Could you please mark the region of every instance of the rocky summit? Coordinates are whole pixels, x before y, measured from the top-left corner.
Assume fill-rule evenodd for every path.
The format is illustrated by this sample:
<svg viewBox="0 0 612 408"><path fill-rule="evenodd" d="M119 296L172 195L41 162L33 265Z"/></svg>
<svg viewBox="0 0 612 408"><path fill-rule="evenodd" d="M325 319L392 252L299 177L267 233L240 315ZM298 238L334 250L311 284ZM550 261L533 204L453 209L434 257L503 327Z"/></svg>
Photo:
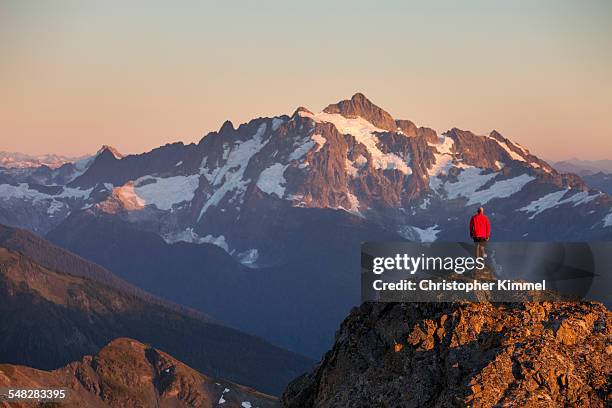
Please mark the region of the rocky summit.
<svg viewBox="0 0 612 408"><path fill-rule="evenodd" d="M100 408L145 408L156 407L161 408L198 407L203 408L223 406L229 408L259 407L270 408L279 406L276 398L260 393L255 390L226 381L213 379L196 371L162 351L128 338L120 338L111 342L94 356L85 356L79 361L73 362L64 367L51 371L36 370L28 367L0 364L0 388L36 388L41 389L54 388L66 390L66 401L42 402L40 406L50 406ZM36 407L37 401L4 402L0 395L0 407Z"/></svg>
<svg viewBox="0 0 612 408"><path fill-rule="evenodd" d="M435 304L400 303L378 304L367 303L353 311L339 329L333 349L327 353L315 370L290 384L282 399L286 408L331 407L513 407L600 407L609 406L612 396L610 385L612 370L612 313L600 303L527 303L505 304L477 303Z"/></svg>

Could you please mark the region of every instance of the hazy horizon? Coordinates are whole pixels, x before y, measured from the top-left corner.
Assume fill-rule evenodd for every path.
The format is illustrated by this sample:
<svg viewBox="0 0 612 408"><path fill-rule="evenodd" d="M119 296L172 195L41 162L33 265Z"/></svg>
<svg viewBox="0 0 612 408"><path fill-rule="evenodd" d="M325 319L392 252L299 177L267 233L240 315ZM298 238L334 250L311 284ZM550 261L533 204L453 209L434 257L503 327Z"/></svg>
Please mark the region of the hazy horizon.
<svg viewBox="0 0 612 408"><path fill-rule="evenodd" d="M73 156L95 153L102 144L112 145L125 154L140 153L171 142L194 143L229 119L236 125L257 117L291 114L300 104L316 112L359 91L393 115L442 132L456 127L484 135L494 129L543 158L556 161L576 157L587 160L611 159L612 127L608 112L612 103L612 50L610 46L612 3L604 1L571 2L567 1L492 3L484 1L458 4L450 1L428 4L395 1L373 4L369 2L251 3L188 2L172 5L154 1L142 6L117 2L90 3L63 1L52 4L0 1L0 87L0 150L36 154L50 153Z"/></svg>

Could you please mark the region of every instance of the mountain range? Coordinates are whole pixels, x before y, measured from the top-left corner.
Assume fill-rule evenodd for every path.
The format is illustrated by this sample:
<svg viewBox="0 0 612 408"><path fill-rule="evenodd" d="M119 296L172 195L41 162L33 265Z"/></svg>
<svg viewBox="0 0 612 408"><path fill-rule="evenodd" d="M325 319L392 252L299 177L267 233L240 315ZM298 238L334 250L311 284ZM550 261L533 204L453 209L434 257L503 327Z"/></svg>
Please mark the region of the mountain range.
<svg viewBox="0 0 612 408"><path fill-rule="evenodd" d="M87 157L70 157L53 154L31 155L15 152L0 151L0 167L9 168L17 168L21 169L36 168L44 166L53 169L58 168L66 164L73 163L86 158Z"/></svg>
<svg viewBox="0 0 612 408"><path fill-rule="evenodd" d="M607 193L608 194L612 194L612 160L589 160L570 159L551 164L554 168L561 172L574 173L580 176L588 186Z"/></svg>
<svg viewBox="0 0 612 408"><path fill-rule="evenodd" d="M254 387L267 393L279 394L292 378L311 367L313 362L301 356L274 346L261 339L224 326L194 312L190 312L149 295L143 295L141 291L127 291L113 280L106 284L91 271L105 271L97 265L87 265L86 261L39 240L36 247L37 258L51 260L59 257L69 272L48 268L20 252L0 245L0 323L3 331L0 340L0 362L30 366L37 369L52 370L78 359L87 354L95 354L108 343L118 338L128 337L163 349L207 375L223 378ZM27 233L14 233L8 238L6 232L2 238L12 246L28 249L27 243L19 243Z"/></svg>
<svg viewBox="0 0 612 408"><path fill-rule="evenodd" d="M559 161L552 163L552 166L560 172L573 173L583 176L595 174L597 173L612 174L612 160L582 160L575 158Z"/></svg>
<svg viewBox="0 0 612 408"><path fill-rule="evenodd" d="M51 270L60 271L72 275L86 278L139 298L149 303L154 303L174 310L183 314L187 314L208 322L215 322L211 317L192 309L170 302L166 299L154 296L139 287L133 285L120 278L115 274L97 264L72 253L44 239L29 231L17 228L9 227L0 224L0 247L18 252L40 265Z"/></svg>
<svg viewBox="0 0 612 408"><path fill-rule="evenodd" d="M0 223L29 229L108 269L126 281L159 296L201 311L217 320L315 358L330 347L334 330L351 307L359 303L359 243L378 240L459 241L468 239L467 222L477 207L484 206L493 226L494 240L604 240L612 238L612 198L606 193L590 187L577 175L563 173L495 130L483 136L455 128L439 133L405 119L397 119L359 93L315 113L300 106L293 114L254 119L237 127L228 121L195 144L172 143L138 155L123 155L106 145L94 157L57 168L7 169L0 171Z"/></svg>
<svg viewBox="0 0 612 408"><path fill-rule="evenodd" d="M585 182L590 186L604 192L608 194L612 194L612 173L607 174L602 172L582 176Z"/></svg>
<svg viewBox="0 0 612 408"><path fill-rule="evenodd" d="M592 238L609 232L604 220L610 208L610 198L591 190L575 175L559 173L551 166L495 131L483 136L454 128L439 135L434 130L417 126L409 120L397 120L359 93L348 100L330 105L317 115L300 107L293 115L255 119L235 129L231 122L225 122L219 131L208 134L197 144L170 144L139 155L124 156L106 145L93 158L67 165L74 177L64 184L52 182L60 176L52 171L50 177L7 170L2 171L2 208L6 211L13 204L23 203L38 219L25 226L44 234L65 220L68 215L86 207L126 220L140 229L154 231L167 241L212 242L246 263L265 262L276 255L272 249L258 248L258 237L236 231L255 214L286 207L334 209L364 218L396 233L415 238L430 236L441 239L464 238L455 227L464 224L459 216L479 205L488 205L491 215L499 215L497 236L502 239L538 234L527 227L557 212L595 210L584 223ZM2 216L5 224L26 223L15 213ZM579 231L559 231L562 235L575 237ZM510 221L512 229L503 228Z"/></svg>

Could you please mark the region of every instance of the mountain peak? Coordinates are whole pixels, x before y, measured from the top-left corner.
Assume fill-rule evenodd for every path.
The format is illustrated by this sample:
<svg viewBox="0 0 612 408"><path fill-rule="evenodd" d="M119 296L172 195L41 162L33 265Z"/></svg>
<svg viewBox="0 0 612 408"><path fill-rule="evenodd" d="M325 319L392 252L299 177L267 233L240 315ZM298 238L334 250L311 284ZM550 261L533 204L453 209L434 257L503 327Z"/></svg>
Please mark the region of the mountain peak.
<svg viewBox="0 0 612 408"><path fill-rule="evenodd" d="M310 111L310 110L302 106L299 106L294 112L292 116L293 117L301 112L311 115L314 113Z"/></svg>
<svg viewBox="0 0 612 408"><path fill-rule="evenodd" d="M350 100L343 100L335 104L331 104L324 109L324 112L332 114L336 113L346 117L353 117L358 116L364 118L377 127L389 131L395 131L397 128L397 124L391 115L387 112L373 103L362 93L357 92L353 95Z"/></svg>
<svg viewBox="0 0 612 408"><path fill-rule="evenodd" d="M103 145L98 151L96 154L96 157L106 153L107 154L111 154L115 159L119 160L123 158L124 156L115 148L111 146L107 145Z"/></svg>
<svg viewBox="0 0 612 408"><path fill-rule="evenodd" d="M360 92L357 92L351 97L351 101L360 102L360 101L372 103L371 102L363 93Z"/></svg>
<svg viewBox="0 0 612 408"><path fill-rule="evenodd" d="M221 134L229 132L233 132L235 129L233 124L230 120L226 120L220 128L218 133Z"/></svg>
<svg viewBox="0 0 612 408"><path fill-rule="evenodd" d="M499 140L503 140L505 139L502 134L497 131L495 129L491 131L489 135L491 137Z"/></svg>

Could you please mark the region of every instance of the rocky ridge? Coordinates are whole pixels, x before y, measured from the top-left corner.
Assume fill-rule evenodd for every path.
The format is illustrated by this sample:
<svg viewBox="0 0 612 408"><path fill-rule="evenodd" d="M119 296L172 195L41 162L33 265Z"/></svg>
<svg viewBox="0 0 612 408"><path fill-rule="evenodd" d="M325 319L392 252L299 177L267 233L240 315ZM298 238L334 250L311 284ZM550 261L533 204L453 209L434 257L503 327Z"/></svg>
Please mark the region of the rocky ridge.
<svg viewBox="0 0 612 408"><path fill-rule="evenodd" d="M238 230L251 217L261 217L282 207L330 208L364 218L411 240L456 239L465 237L463 220L478 205L490 206L500 239L542 239L544 232L550 236L550 220L554 218L572 218L579 215L584 219L583 227L552 226L557 239L597 239L609 237L612 232L612 199L606 194L589 188L578 176L560 173L525 148L495 131L482 135L454 128L442 133L425 127L418 127L410 120L396 119L359 92L351 98L330 105L318 114L299 107L292 116L258 118L236 127L229 120L216 132L209 133L197 144L172 143L142 154L123 156L107 145L69 177L46 174L0 171L0 222L45 233L59 225L72 213L95 208L157 233L169 242L179 240L220 242L223 237L229 253L238 258L246 252L257 249L262 261L276 255L256 246L259 242Z"/></svg>
<svg viewBox="0 0 612 408"><path fill-rule="evenodd" d="M223 406L229 408L259 407L270 408L279 406L277 399L252 389L223 380L214 379L200 373L164 352L134 340L126 338L119 338L111 342L93 356L86 356L61 368L51 371L43 371L21 366L0 364L0 388L62 388L67 390L67 400L61 402L61 407L114 408L148 408L152 407L165 408L194 407L203 408ZM56 406L49 402L34 403L30 402L4 402L0 395L0 407Z"/></svg>
<svg viewBox="0 0 612 408"><path fill-rule="evenodd" d="M612 313L600 303L527 303L505 304L477 303L435 304L400 303L378 304L367 303L354 310L341 326L334 347L325 356L315 370L291 383L282 398L285 407L362 407L383 406L406 407L448 407L463 406L482 407L501 406L548 407L564 406L603 407L610 403L612 396L610 385L612 370Z"/></svg>

